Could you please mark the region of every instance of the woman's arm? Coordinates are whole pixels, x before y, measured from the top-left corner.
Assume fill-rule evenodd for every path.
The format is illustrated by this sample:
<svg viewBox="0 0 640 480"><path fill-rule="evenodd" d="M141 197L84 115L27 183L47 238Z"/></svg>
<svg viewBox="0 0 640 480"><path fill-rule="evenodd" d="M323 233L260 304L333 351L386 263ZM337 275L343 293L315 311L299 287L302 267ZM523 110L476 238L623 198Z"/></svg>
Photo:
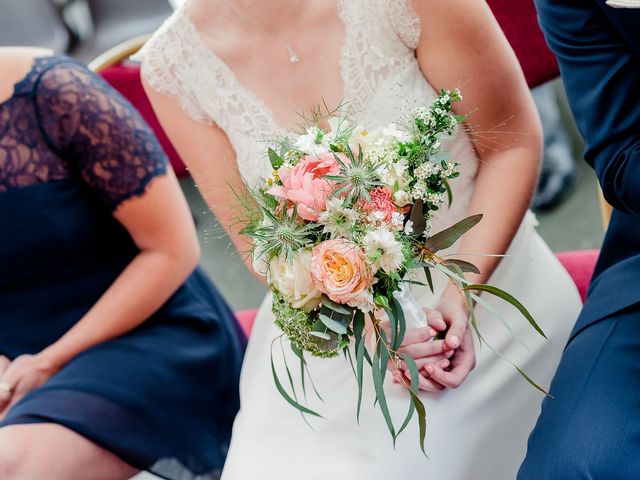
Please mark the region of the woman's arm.
<svg viewBox="0 0 640 480"><path fill-rule="evenodd" d="M461 87L464 99L457 111L466 115L471 126L471 138L480 159L475 188L468 214L483 213L483 221L462 238L458 252L502 254L506 252L521 222L535 187L541 159L542 135L536 111L522 72L514 54L485 1L469 0L414 0L414 7L421 21L421 34L416 54L421 68L426 78L436 89ZM444 292L441 302L449 329L445 341L447 348L458 348L465 338L468 321L464 298L452 287ZM475 257L474 261L482 274L469 276L472 282L487 282L501 259L493 257ZM458 386L472 367L470 360L460 368L459 375L448 375L445 382L449 386Z"/></svg>
<svg viewBox="0 0 640 480"><path fill-rule="evenodd" d="M140 250L138 254L85 316L60 339L36 356L56 371L79 353L93 346L124 334L139 326L163 305L193 271L199 260L199 246L190 212L176 179L172 171L152 181L144 195L123 202L114 213L114 217L125 227Z"/></svg>
<svg viewBox="0 0 640 480"><path fill-rule="evenodd" d="M129 233L139 252L90 310L60 339L37 354L17 357L3 373L0 382L9 385L13 391L9 398L0 398L0 417L25 394L41 385L75 356L96 345L122 335L139 326L164 304L194 269L199 259L199 247L190 213L175 176L167 168L166 158L151 131L130 105L100 79L79 65L65 63L51 69L40 79L35 101L51 146L60 152L79 174L78 181L83 181L100 198Z"/></svg>
<svg viewBox="0 0 640 480"><path fill-rule="evenodd" d="M245 183L238 170L235 153L226 135L219 127L198 122L191 118L173 97L158 92L143 79L144 87L163 128L188 168L196 183L202 196L220 224L224 228L248 269L261 283L265 284L265 278L253 270L250 253L252 244L248 238L239 232L244 226L242 221L243 209L238 197L242 196L251 202Z"/></svg>

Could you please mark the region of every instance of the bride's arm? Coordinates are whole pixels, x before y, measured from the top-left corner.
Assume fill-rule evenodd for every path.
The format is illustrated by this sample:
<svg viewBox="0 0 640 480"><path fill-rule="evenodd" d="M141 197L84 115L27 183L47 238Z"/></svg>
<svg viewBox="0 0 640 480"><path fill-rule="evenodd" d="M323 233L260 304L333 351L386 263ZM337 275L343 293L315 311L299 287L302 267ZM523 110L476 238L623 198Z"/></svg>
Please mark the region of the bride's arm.
<svg viewBox="0 0 640 480"><path fill-rule="evenodd" d="M484 219L461 240L459 252L502 254L507 250L523 218L534 190L541 158L541 131L537 114L522 72L514 54L485 1L469 0L413 0L414 7L421 21L421 34L416 53L422 72L436 89L460 87L464 98L457 111L467 116L472 132L471 137L480 160L475 189L468 214L483 213ZM447 304L449 330L446 340L448 348L456 348L464 337L469 318L462 306L464 300L453 287L444 292L441 302ZM474 262L482 272L471 279L475 282L486 282L500 261L497 257L474 257ZM468 362L458 375L446 377L446 383L453 387L460 384L472 366Z"/></svg>
<svg viewBox="0 0 640 480"><path fill-rule="evenodd" d="M238 170L235 153L226 135L219 127L195 121L185 112L176 99L158 92L143 79L143 85L161 124L175 148L187 166L202 196L213 213L230 238L250 272L264 285L266 279L254 271L249 253L251 249L251 243L246 236L239 234L243 226L240 217L243 213L238 196L244 196L248 199L246 186Z"/></svg>

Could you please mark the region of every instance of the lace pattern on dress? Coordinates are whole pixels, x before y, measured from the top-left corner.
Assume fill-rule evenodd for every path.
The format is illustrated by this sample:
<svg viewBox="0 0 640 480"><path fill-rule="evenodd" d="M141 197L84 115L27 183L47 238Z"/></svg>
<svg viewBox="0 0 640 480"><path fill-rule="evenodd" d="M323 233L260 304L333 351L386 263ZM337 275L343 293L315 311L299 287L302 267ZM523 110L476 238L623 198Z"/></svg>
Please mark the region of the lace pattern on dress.
<svg viewBox="0 0 640 480"><path fill-rule="evenodd" d="M78 62L61 56L38 58L28 75L16 87L16 96L19 100L6 105L1 115L8 115L12 120L8 127L14 129L8 136L5 132L0 148L0 163L4 162L0 172L0 188L7 189L68 178L78 174L104 202L109 208L114 209L124 200L143 193L151 179L166 172L167 164L165 155L152 132L134 108L103 80Z"/></svg>
<svg viewBox="0 0 640 480"><path fill-rule="evenodd" d="M413 10L412 0L387 0L389 18L397 34L407 47L413 50L417 48L421 31L421 22L414 9Z"/></svg>

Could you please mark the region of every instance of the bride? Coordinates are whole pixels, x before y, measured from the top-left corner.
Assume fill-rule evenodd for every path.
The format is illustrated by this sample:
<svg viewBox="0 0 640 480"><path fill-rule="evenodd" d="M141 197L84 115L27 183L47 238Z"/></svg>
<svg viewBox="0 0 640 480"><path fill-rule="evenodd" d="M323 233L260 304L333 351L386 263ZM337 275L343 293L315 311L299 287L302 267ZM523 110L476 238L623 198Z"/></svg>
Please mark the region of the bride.
<svg viewBox="0 0 640 480"><path fill-rule="evenodd" d="M465 97L458 112L467 115L473 135L460 133L452 144L453 158L462 164L463 175L453 182L455 204L434 218L434 232L470 214L482 212L485 219L450 251L463 254L506 253L504 261L492 256L473 256L482 273L472 280L491 283L511 292L527 306L551 340L541 339L511 307L489 300L528 348L519 343L490 312L478 308L480 328L487 341L546 387L550 381L581 303L573 283L535 231L535 219L526 211L536 180L541 152L540 130L535 110L516 59L485 3L465 0L318 0L188 0L150 40L139 56L143 64L143 81L159 118L192 173L206 201L241 252L248 248L234 220L234 190L257 183L271 172L264 155L265 142L292 130L299 122L298 112L306 112L323 101L332 106L348 100L356 123L373 128L397 119L415 105L426 105L440 88L460 87ZM525 453L527 437L539 412L542 396L517 374L513 367L484 347L474 346L463 298L443 281L436 285L436 294L418 287L413 294L429 312L434 328L448 328L445 341L430 341L428 330L412 331L404 351L420 360L422 396L427 408L427 460L419 450L417 428L414 423L393 447L382 416L374 405L372 385L366 385L360 424L355 419L356 382L342 359L310 361L311 374L325 402L309 397L307 404L326 418L308 425L279 395L274 386L269 364L271 341L281 333L273 323L269 296L263 302L250 340L241 380L242 407L235 423L232 442L223 476L224 480L271 479L424 479L430 475L449 480L512 480ZM390 409L398 420L406 413L407 391L389 377L386 386Z"/></svg>

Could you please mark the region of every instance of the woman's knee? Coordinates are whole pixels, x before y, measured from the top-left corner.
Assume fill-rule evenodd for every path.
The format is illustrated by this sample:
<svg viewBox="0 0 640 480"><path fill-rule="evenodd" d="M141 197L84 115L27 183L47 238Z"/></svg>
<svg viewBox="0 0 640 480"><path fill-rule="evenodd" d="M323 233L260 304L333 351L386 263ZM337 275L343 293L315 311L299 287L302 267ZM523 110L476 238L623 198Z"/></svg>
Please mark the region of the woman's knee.
<svg viewBox="0 0 640 480"><path fill-rule="evenodd" d="M31 443L21 432L19 427L5 427L0 430L0 478L4 480L29 480L37 478L31 473L27 472L27 461L30 457L29 451L31 447Z"/></svg>

